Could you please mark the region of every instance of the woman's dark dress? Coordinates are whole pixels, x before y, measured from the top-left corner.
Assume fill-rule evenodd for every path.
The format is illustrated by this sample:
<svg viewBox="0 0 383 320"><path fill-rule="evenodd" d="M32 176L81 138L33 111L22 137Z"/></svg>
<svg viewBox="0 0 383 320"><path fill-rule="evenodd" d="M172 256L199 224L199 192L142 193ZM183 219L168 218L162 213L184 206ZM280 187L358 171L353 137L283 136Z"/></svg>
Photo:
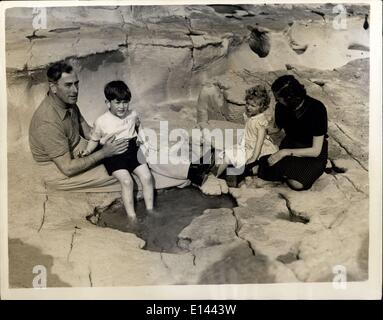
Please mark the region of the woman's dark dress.
<svg viewBox="0 0 383 320"><path fill-rule="evenodd" d="M277 102L275 109L275 118L276 124L280 129L284 129L286 135L280 145L280 149L311 148L314 136L324 136L323 146L320 154L317 158L311 157L301 157L287 156L272 166L269 166L267 160L270 155L265 156L259 159L260 164L258 174L260 178L270 181L283 181L287 179L295 180L299 182L303 185L303 189L309 189L312 185L323 173L326 167L328 154L327 129L327 114L325 106L319 101L307 95L301 109L302 114L298 118L292 110Z"/></svg>

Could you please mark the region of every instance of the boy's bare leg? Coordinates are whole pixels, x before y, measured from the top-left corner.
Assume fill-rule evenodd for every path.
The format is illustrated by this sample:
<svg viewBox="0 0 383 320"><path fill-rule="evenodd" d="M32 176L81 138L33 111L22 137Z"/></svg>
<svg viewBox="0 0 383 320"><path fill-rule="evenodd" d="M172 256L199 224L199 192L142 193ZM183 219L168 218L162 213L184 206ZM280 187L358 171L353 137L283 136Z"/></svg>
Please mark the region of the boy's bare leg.
<svg viewBox="0 0 383 320"><path fill-rule="evenodd" d="M142 187L145 204L148 211L152 211L153 209L154 189L154 185L152 176L150 171L147 165L146 164L142 164L133 171L134 174L137 175L140 180L142 184Z"/></svg>
<svg viewBox="0 0 383 320"><path fill-rule="evenodd" d="M143 197L143 191L142 184L139 178L134 173L130 175L133 177L131 178L133 178L137 185L137 189L136 198L137 201L142 199Z"/></svg>
<svg viewBox="0 0 383 320"><path fill-rule="evenodd" d="M130 174L127 170L121 169L122 170L117 170L113 172L113 176L118 179L121 184L122 192L122 197L126 212L127 212L128 218L132 220L134 223L136 220L136 215L134 207L134 203L133 192L134 183L132 178Z"/></svg>

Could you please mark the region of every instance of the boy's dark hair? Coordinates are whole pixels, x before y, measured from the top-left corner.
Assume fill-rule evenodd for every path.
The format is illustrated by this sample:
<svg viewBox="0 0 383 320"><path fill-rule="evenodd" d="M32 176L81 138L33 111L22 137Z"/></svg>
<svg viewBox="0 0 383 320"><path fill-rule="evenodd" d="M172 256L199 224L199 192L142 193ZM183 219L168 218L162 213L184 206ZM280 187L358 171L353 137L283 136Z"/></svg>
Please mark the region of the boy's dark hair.
<svg viewBox="0 0 383 320"><path fill-rule="evenodd" d="M48 68L47 73L48 81L51 82L57 82L61 77L63 72L64 73L71 73L73 69L73 67L69 64L63 61L61 61L56 63L55 63Z"/></svg>
<svg viewBox="0 0 383 320"><path fill-rule="evenodd" d="M264 107L261 111L262 112L266 110L269 106L270 102L270 97L265 86L261 85L257 85L255 86L250 88L246 90L246 94L245 98L246 102L251 102L249 101L255 100L260 103L260 105Z"/></svg>
<svg viewBox="0 0 383 320"><path fill-rule="evenodd" d="M275 80L271 87L272 91L281 97L290 100L290 99L303 98L306 96L306 91L304 85L303 85L292 75L285 75L280 77Z"/></svg>
<svg viewBox="0 0 383 320"><path fill-rule="evenodd" d="M115 99L121 101L130 101L131 99L131 94L130 90L127 85L122 81L118 80L116 81L112 81L106 84L104 90L105 98L109 101L111 101Z"/></svg>

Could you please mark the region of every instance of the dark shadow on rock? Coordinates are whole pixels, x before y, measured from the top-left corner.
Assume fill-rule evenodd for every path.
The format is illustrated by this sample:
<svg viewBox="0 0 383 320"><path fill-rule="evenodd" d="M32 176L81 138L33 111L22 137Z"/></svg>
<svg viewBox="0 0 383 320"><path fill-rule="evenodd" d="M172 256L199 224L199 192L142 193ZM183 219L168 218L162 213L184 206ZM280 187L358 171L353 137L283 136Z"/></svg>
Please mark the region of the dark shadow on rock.
<svg viewBox="0 0 383 320"><path fill-rule="evenodd" d="M269 264L267 256L257 253L253 254L250 248L246 245L239 245L239 246L229 251L224 258L216 262L204 270L197 284L232 284L275 283L276 280L274 275L269 272Z"/></svg>
<svg viewBox="0 0 383 320"><path fill-rule="evenodd" d="M78 60L78 61L82 68L89 69L87 70L93 71L97 71L99 67L103 64L121 63L125 61L125 57L123 53L122 52L117 50L117 51L98 53L79 59Z"/></svg>
<svg viewBox="0 0 383 320"><path fill-rule="evenodd" d="M292 49L296 54L300 55L302 54L307 50L308 46L306 45L294 45L290 44Z"/></svg>
<svg viewBox="0 0 383 320"><path fill-rule="evenodd" d="M82 28L79 26L75 26L77 27L70 27L58 28L49 30L49 32L58 33L70 32L73 31L79 30Z"/></svg>
<svg viewBox="0 0 383 320"><path fill-rule="evenodd" d="M214 9L217 13L224 14L234 14L238 10L244 11L245 9L238 5L207 5L210 7Z"/></svg>
<svg viewBox="0 0 383 320"><path fill-rule="evenodd" d="M148 215L146 211L144 201L139 201L136 205L136 212L140 222L135 225L129 225L126 213L123 205L120 199L116 201L108 207L100 210L95 214L99 215L97 225L103 227L108 227L122 231L136 234L138 237L146 241L145 250L159 252L176 253L184 251L178 244L178 235L184 228L190 224L195 217L202 215L204 210L208 209L229 208L233 208L236 204L234 200L230 195L212 196L204 195L201 191L196 188L189 187L181 189L175 188L159 191L156 197L155 206L156 216ZM88 216L88 220L93 220Z"/></svg>
<svg viewBox="0 0 383 320"><path fill-rule="evenodd" d="M249 40L249 45L252 51L262 58L266 57L269 54L270 50L270 39L268 35L267 36L268 31L264 30L263 28L257 27L247 26L248 30L251 31L250 37Z"/></svg>
<svg viewBox="0 0 383 320"><path fill-rule="evenodd" d="M242 18L240 17L234 16L236 15L226 15L226 18L231 19L242 20Z"/></svg>
<svg viewBox="0 0 383 320"><path fill-rule="evenodd" d="M182 106L176 105L170 105L170 107L169 107L172 111L179 112L182 110Z"/></svg>
<svg viewBox="0 0 383 320"><path fill-rule="evenodd" d="M19 239L8 239L9 263L9 288L33 288L32 281L38 274L33 274L33 268L36 266L41 265L45 267L47 271L47 287L71 287L71 285L62 281L59 276L52 273L51 271L53 264L53 257L42 253L42 251L38 248L25 243Z"/></svg>
<svg viewBox="0 0 383 320"><path fill-rule="evenodd" d="M288 216L286 213L282 213L282 212L277 214L277 218L283 220L289 221L291 222L307 224L310 220L308 218L295 214L291 214L291 212Z"/></svg>
<svg viewBox="0 0 383 320"><path fill-rule="evenodd" d="M349 51L350 50L356 50L365 51L369 52L370 51L369 47L366 46L361 44L354 43L348 46Z"/></svg>
<svg viewBox="0 0 383 320"><path fill-rule="evenodd" d="M280 255L275 259L285 264L288 264L298 260L298 257L296 253L292 252L288 252L288 253L281 255Z"/></svg>

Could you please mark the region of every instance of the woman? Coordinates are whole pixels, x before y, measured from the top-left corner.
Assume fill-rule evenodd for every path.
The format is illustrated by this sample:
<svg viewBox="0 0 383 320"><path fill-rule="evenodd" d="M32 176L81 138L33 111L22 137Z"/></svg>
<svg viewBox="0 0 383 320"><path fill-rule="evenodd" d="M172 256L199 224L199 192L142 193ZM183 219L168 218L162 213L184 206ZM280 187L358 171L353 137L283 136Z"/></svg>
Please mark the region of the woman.
<svg viewBox="0 0 383 320"><path fill-rule="evenodd" d="M271 181L282 181L287 183L290 188L297 191L310 189L312 185L323 173L326 166L328 153L327 132L327 112L325 106L319 101L307 95L304 86L296 79L291 75L286 75L278 78L272 85L272 90L277 102L275 109L275 122L277 127L284 130L285 136L280 145L280 150L273 154L262 157L259 161L259 166L258 175L261 179Z"/></svg>

